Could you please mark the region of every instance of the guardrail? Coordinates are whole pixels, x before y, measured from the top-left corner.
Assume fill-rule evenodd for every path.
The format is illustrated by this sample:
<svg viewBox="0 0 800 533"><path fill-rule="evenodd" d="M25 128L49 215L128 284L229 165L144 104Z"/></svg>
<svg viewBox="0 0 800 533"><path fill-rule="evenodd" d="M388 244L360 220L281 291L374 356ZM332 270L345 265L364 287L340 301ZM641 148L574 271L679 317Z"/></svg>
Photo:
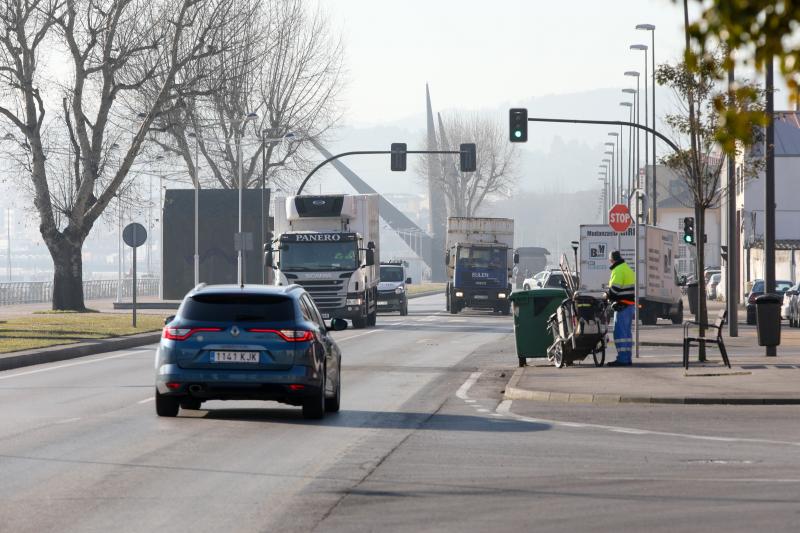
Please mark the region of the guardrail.
<svg viewBox="0 0 800 533"><path fill-rule="evenodd" d="M10 282L0 283L0 306L33 303L46 303L52 301L53 281L44 282ZM119 280L88 280L83 282L84 300L91 300L111 298L116 298L119 284ZM158 296L160 279L155 278L137 279L137 296ZM121 297L126 298L132 297L132 279L122 279Z"/></svg>

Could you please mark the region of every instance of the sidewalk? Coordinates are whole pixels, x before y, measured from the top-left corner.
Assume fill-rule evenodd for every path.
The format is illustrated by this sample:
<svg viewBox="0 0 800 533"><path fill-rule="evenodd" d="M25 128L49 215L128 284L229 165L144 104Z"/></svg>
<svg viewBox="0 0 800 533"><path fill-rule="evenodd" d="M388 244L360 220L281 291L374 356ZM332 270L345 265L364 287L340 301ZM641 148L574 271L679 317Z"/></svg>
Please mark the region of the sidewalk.
<svg viewBox="0 0 800 533"><path fill-rule="evenodd" d="M731 370L723 365L716 345L708 345L706 363L698 363L698 348L693 346L690 353L690 366L687 372L682 365L682 326L665 324L640 327L640 356L631 367L595 367L591 355L580 365L557 369L545 359L528 359L528 366L517 369L505 390L506 399L603 404L627 403L742 404L800 404L800 329L789 328L784 320L782 331L782 342L777 357L767 358L763 347L758 346L755 327L739 323L739 337L729 339L726 325L723 335L731 363ZM710 302L709 315L714 316L721 307L720 303ZM607 351L606 362L614 360L616 353L612 343Z"/></svg>

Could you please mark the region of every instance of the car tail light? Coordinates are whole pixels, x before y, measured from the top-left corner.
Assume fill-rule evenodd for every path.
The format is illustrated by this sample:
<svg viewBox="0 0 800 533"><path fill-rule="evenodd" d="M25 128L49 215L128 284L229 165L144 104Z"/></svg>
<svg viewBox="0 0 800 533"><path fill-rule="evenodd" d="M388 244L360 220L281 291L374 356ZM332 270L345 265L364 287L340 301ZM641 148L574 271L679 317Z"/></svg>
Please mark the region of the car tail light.
<svg viewBox="0 0 800 533"><path fill-rule="evenodd" d="M290 383L289 388L291 391L297 391L304 390L304 385L300 384L291 384Z"/></svg>
<svg viewBox="0 0 800 533"><path fill-rule="evenodd" d="M184 341L196 333L201 332L218 332L222 331L222 328L185 328L165 326L161 337L168 340Z"/></svg>
<svg viewBox="0 0 800 533"><path fill-rule="evenodd" d="M305 342L313 340L314 336L313 332L306 330L301 330L281 329L281 330L257 328L251 328L246 331L256 333L272 333L281 337L284 341L291 342Z"/></svg>
<svg viewBox="0 0 800 533"><path fill-rule="evenodd" d="M181 384L177 382L167 382L166 385L170 390L176 390L180 388L181 386Z"/></svg>
<svg viewBox="0 0 800 533"><path fill-rule="evenodd" d="M748 303L750 303L754 304L758 296L759 295L755 293L751 293L748 298Z"/></svg>

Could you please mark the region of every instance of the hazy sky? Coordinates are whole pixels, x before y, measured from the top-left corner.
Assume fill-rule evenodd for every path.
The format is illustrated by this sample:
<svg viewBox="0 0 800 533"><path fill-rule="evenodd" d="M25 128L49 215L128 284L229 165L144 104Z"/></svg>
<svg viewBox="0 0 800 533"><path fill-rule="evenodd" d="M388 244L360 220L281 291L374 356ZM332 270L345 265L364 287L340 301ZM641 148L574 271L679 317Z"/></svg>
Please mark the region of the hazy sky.
<svg viewBox="0 0 800 533"><path fill-rule="evenodd" d="M656 62L674 61L681 57L683 46L683 4L667 0L410 0L390 2L383 0L325 0L322 5L342 32L346 47L348 86L343 96L346 124L363 125L402 118L424 111L424 82L431 83L436 108L481 108L514 103L528 97L577 92L597 88L630 86L634 79L623 77L624 70L644 70L644 52L628 50L632 43L650 44L650 32L633 29L638 22L656 25ZM776 97L776 108L786 108L786 93L783 89ZM698 13L693 0L689 5Z"/></svg>

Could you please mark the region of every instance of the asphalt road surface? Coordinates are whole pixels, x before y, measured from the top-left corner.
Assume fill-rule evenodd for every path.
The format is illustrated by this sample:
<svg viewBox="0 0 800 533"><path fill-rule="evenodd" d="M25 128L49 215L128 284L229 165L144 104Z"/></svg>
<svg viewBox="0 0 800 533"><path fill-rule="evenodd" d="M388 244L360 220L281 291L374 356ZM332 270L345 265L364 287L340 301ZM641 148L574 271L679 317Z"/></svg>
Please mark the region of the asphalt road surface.
<svg viewBox="0 0 800 533"><path fill-rule="evenodd" d="M570 531L800 531L800 410L796 407L590 406L504 401L501 392L515 366L511 318L471 311L455 316L445 313L442 295L411 300L409 316L380 315L377 328L336 333L343 355L343 411L316 423L302 419L299 408L264 402L207 402L203 409L171 419L156 417L152 400L154 346L0 373L0 532L87 531Z"/></svg>

